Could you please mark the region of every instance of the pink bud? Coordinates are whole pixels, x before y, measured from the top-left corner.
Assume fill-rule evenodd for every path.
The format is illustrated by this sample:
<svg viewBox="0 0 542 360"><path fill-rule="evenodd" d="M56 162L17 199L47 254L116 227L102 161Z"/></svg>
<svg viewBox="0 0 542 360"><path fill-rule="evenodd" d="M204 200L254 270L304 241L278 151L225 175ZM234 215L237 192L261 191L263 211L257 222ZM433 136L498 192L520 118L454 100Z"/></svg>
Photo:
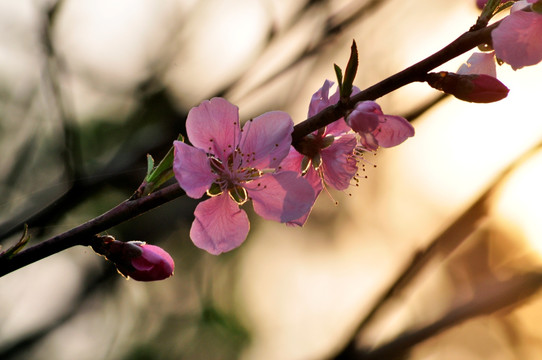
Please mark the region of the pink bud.
<svg viewBox="0 0 542 360"><path fill-rule="evenodd" d="M491 76L484 74L469 74L465 75L446 72L430 73L425 77L429 85L448 94L454 95L458 99L470 102L481 103L489 103L498 101L503 99L508 95L509 89L497 79Z"/></svg>
<svg viewBox="0 0 542 360"><path fill-rule="evenodd" d="M139 256L134 256L130 259L132 268L122 268L117 263L117 269L124 275L139 281L153 281L166 279L172 275L174 270L174 262L171 256L161 248L157 246L145 244L138 245L142 251Z"/></svg>
<svg viewBox="0 0 542 360"><path fill-rule="evenodd" d="M137 241L124 242L118 241L110 236L102 236L99 243L93 244L93 249L98 253L104 256L115 264L119 272L123 275L138 281L154 281L166 279L172 275L174 271L174 262L171 256L160 247Z"/></svg>

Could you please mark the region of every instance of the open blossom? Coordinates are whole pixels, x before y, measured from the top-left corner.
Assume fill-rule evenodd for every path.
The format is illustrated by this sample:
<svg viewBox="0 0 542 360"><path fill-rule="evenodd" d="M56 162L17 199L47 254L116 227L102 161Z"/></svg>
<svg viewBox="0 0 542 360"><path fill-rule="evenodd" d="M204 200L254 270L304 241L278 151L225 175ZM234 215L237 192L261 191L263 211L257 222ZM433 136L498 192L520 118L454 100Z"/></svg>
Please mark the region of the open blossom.
<svg viewBox="0 0 542 360"><path fill-rule="evenodd" d="M314 197L314 191L307 181L294 171L274 171L289 152L293 123L289 115L283 112L269 112L248 121L241 130L239 122L238 108L222 98L213 98L190 110L186 123L188 137L193 146L177 141L173 142L175 151L173 169L177 181L191 198L200 198L206 193L212 197L198 204L194 213L195 218L190 231L190 236L195 245L215 255L231 250L237 247L245 240L249 230L249 222L246 212L238 207L251 199L256 213L266 219L285 223L301 217L310 210Z"/></svg>
<svg viewBox="0 0 542 360"><path fill-rule="evenodd" d="M359 134L361 144L365 150L376 151L379 146L387 148L399 145L409 137L414 136L414 129L410 123L405 119L399 116L391 115L385 115L382 111L381 107L374 101L362 101L356 105L355 109L348 116L347 121L351 128Z"/></svg>
<svg viewBox="0 0 542 360"><path fill-rule="evenodd" d="M315 199L323 189L324 183L338 190L345 190L358 170L357 163L353 153L357 143L357 139L345 122L343 117L327 126L304 137L299 143L296 148L292 147L286 159L281 164L281 168L301 172L315 190ZM309 107L308 116L312 117L328 106L336 104L339 100L339 89L329 98L329 90L333 83L327 79L323 85L312 97ZM290 224L303 225L309 214L305 214L302 218L292 221ZM358 88L354 88L354 92L359 92Z"/></svg>
<svg viewBox="0 0 542 360"><path fill-rule="evenodd" d="M501 23L496 29L492 31L492 40L495 53L498 58L511 65L514 70L524 67L536 64L542 60L542 14L535 11L529 12L521 10L530 4L535 4L538 0L527 0L525 1L520 1L514 5L509 16L503 19Z"/></svg>

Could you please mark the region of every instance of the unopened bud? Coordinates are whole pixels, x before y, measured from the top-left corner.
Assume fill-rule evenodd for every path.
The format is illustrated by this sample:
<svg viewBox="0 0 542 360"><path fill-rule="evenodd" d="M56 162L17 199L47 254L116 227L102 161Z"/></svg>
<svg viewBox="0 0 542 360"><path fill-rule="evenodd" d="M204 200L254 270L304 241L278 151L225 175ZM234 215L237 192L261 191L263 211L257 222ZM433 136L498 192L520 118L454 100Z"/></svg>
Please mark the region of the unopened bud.
<svg viewBox="0 0 542 360"><path fill-rule="evenodd" d="M143 242L137 241L124 242L115 240L112 236L101 236L98 242L92 246L97 253L104 256L114 263L120 273L125 276L140 281L154 281L166 279L172 275L174 270L174 262L172 258L166 251L159 247L154 245L150 245Z"/></svg>
<svg viewBox="0 0 542 360"><path fill-rule="evenodd" d="M508 94L509 90L504 84L494 77L484 74L467 74L467 75L451 73L442 71L438 73L429 73L426 78L427 83L432 87L454 96L460 100L477 103L489 103L498 101L504 99Z"/></svg>

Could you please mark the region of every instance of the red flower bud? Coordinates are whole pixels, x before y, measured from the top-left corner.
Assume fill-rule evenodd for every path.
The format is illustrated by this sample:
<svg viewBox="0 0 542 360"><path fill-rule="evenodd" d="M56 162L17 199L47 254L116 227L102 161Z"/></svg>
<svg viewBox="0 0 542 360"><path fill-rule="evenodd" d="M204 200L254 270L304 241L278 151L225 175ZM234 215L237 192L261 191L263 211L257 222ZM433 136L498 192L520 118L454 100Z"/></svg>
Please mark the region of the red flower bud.
<svg viewBox="0 0 542 360"><path fill-rule="evenodd" d="M491 76L484 74L469 74L465 75L446 72L429 73L425 79L431 87L452 95L461 100L478 103L489 103L498 101L503 99L508 95L509 89L497 79Z"/></svg>
<svg viewBox="0 0 542 360"><path fill-rule="evenodd" d="M174 270L174 262L171 256L160 247L137 241L124 242L118 241L110 236L103 236L99 238L102 241L93 245L93 249L99 254L103 255L115 264L119 272L123 275L139 281L153 281L166 279L172 275Z"/></svg>

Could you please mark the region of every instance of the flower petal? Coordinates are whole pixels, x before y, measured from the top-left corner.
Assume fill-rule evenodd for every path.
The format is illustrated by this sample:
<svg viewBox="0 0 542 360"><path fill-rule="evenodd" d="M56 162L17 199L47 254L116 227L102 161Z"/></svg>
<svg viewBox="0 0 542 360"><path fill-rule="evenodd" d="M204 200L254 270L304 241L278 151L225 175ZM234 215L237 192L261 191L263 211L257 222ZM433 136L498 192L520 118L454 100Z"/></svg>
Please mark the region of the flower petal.
<svg viewBox="0 0 542 360"><path fill-rule="evenodd" d="M379 116L384 114L383 113L380 107L376 102L372 101L364 101L357 104L355 108L348 117L348 122L353 131L360 133L371 133L378 127L379 123Z"/></svg>
<svg viewBox="0 0 542 360"><path fill-rule="evenodd" d="M185 191L188 196L194 198L200 198L209 189L211 185L216 179L216 175L212 173L207 155L203 150L198 149L179 141L174 141L174 153L173 172L179 184Z"/></svg>
<svg viewBox="0 0 542 360"><path fill-rule="evenodd" d="M195 218L190 231L190 237L196 246L214 255L229 251L236 248L242 244L247 236L250 226L247 214L231 199L228 194L223 194L204 201L197 205L194 213Z"/></svg>
<svg viewBox="0 0 542 360"><path fill-rule="evenodd" d="M223 98L212 98L214 99L204 101L198 106L191 109L187 117L186 124L186 128L189 140L194 146L207 152L212 153L224 161L233 150L240 140L240 130L238 108Z"/></svg>
<svg viewBox="0 0 542 360"><path fill-rule="evenodd" d="M514 70L527 66L536 64L542 60L542 28L542 15L534 12L517 11L502 20L501 24L492 33L493 46L495 50L496 56L512 66Z"/></svg>
<svg viewBox="0 0 542 360"><path fill-rule="evenodd" d="M338 190L344 190L350 186L350 182L358 170L356 160L351 156L357 143L356 137L353 135L345 135L336 139L332 145L327 148L322 150L323 169L324 179L326 184Z"/></svg>
<svg viewBox="0 0 542 360"><path fill-rule="evenodd" d="M315 194L310 184L296 172L287 171L271 174L265 174L257 180L245 185L249 195L253 202L254 209L256 213L266 219L282 222L288 222L299 218L309 212L315 200Z"/></svg>
<svg viewBox="0 0 542 360"><path fill-rule="evenodd" d="M144 244L140 246L143 251L140 257L133 258L131 262L132 266L137 270L135 272L129 275L136 280L143 281L150 281L161 280L171 276L174 270L174 262L171 256L163 249L154 245Z"/></svg>
<svg viewBox="0 0 542 360"><path fill-rule="evenodd" d="M280 165L280 171L293 171L301 174L302 161L305 156L296 151L294 147L292 146L289 153ZM311 166L310 166L306 174L303 176L309 183L313 188L317 197L323 188L321 179L316 170Z"/></svg>
<svg viewBox="0 0 542 360"><path fill-rule="evenodd" d="M340 100L340 90L337 88L334 94L330 97L328 92L333 85L335 83L329 80L325 80L323 86L316 92L312 96L309 107L308 118L315 115L330 105L334 105ZM344 118L340 118L326 127L326 135L331 134L329 135L339 136L351 130L349 126L344 122ZM360 92L359 88L353 86L352 92L351 96Z"/></svg>
<svg viewBox="0 0 542 360"><path fill-rule="evenodd" d="M348 117L348 121L353 130L359 133L361 142L364 147L369 150L376 150L378 146L387 147L395 146L401 143L408 137L414 136L414 129L410 123L405 119L399 116L388 115L384 115L379 105L373 101L365 101L357 104L356 107Z"/></svg>
<svg viewBox="0 0 542 360"><path fill-rule="evenodd" d="M383 115L381 117L379 125L373 134L377 141L379 146L386 148L392 147L400 144L410 137L414 136L415 131L412 125L405 119L399 116L389 115Z"/></svg>
<svg viewBox="0 0 542 360"><path fill-rule="evenodd" d="M485 74L497 78L495 60L494 56L494 52L488 52L486 53L473 53L470 57L465 64L461 65L456 74Z"/></svg>
<svg viewBox="0 0 542 360"><path fill-rule="evenodd" d="M332 99L336 102L332 103L329 98L329 90L333 84L335 83L329 80L325 80L323 86L316 92L312 95L309 107L308 117L312 117L321 111L328 106L333 105L337 103L339 98L338 91L336 93L336 99Z"/></svg>
<svg viewBox="0 0 542 360"><path fill-rule="evenodd" d="M249 162L245 164L258 169L271 168L276 168L288 153L291 145L291 134L293 131L293 122L291 118L287 113L279 111L272 111L261 115L249 121L244 125L240 147L242 154L248 158Z"/></svg>

